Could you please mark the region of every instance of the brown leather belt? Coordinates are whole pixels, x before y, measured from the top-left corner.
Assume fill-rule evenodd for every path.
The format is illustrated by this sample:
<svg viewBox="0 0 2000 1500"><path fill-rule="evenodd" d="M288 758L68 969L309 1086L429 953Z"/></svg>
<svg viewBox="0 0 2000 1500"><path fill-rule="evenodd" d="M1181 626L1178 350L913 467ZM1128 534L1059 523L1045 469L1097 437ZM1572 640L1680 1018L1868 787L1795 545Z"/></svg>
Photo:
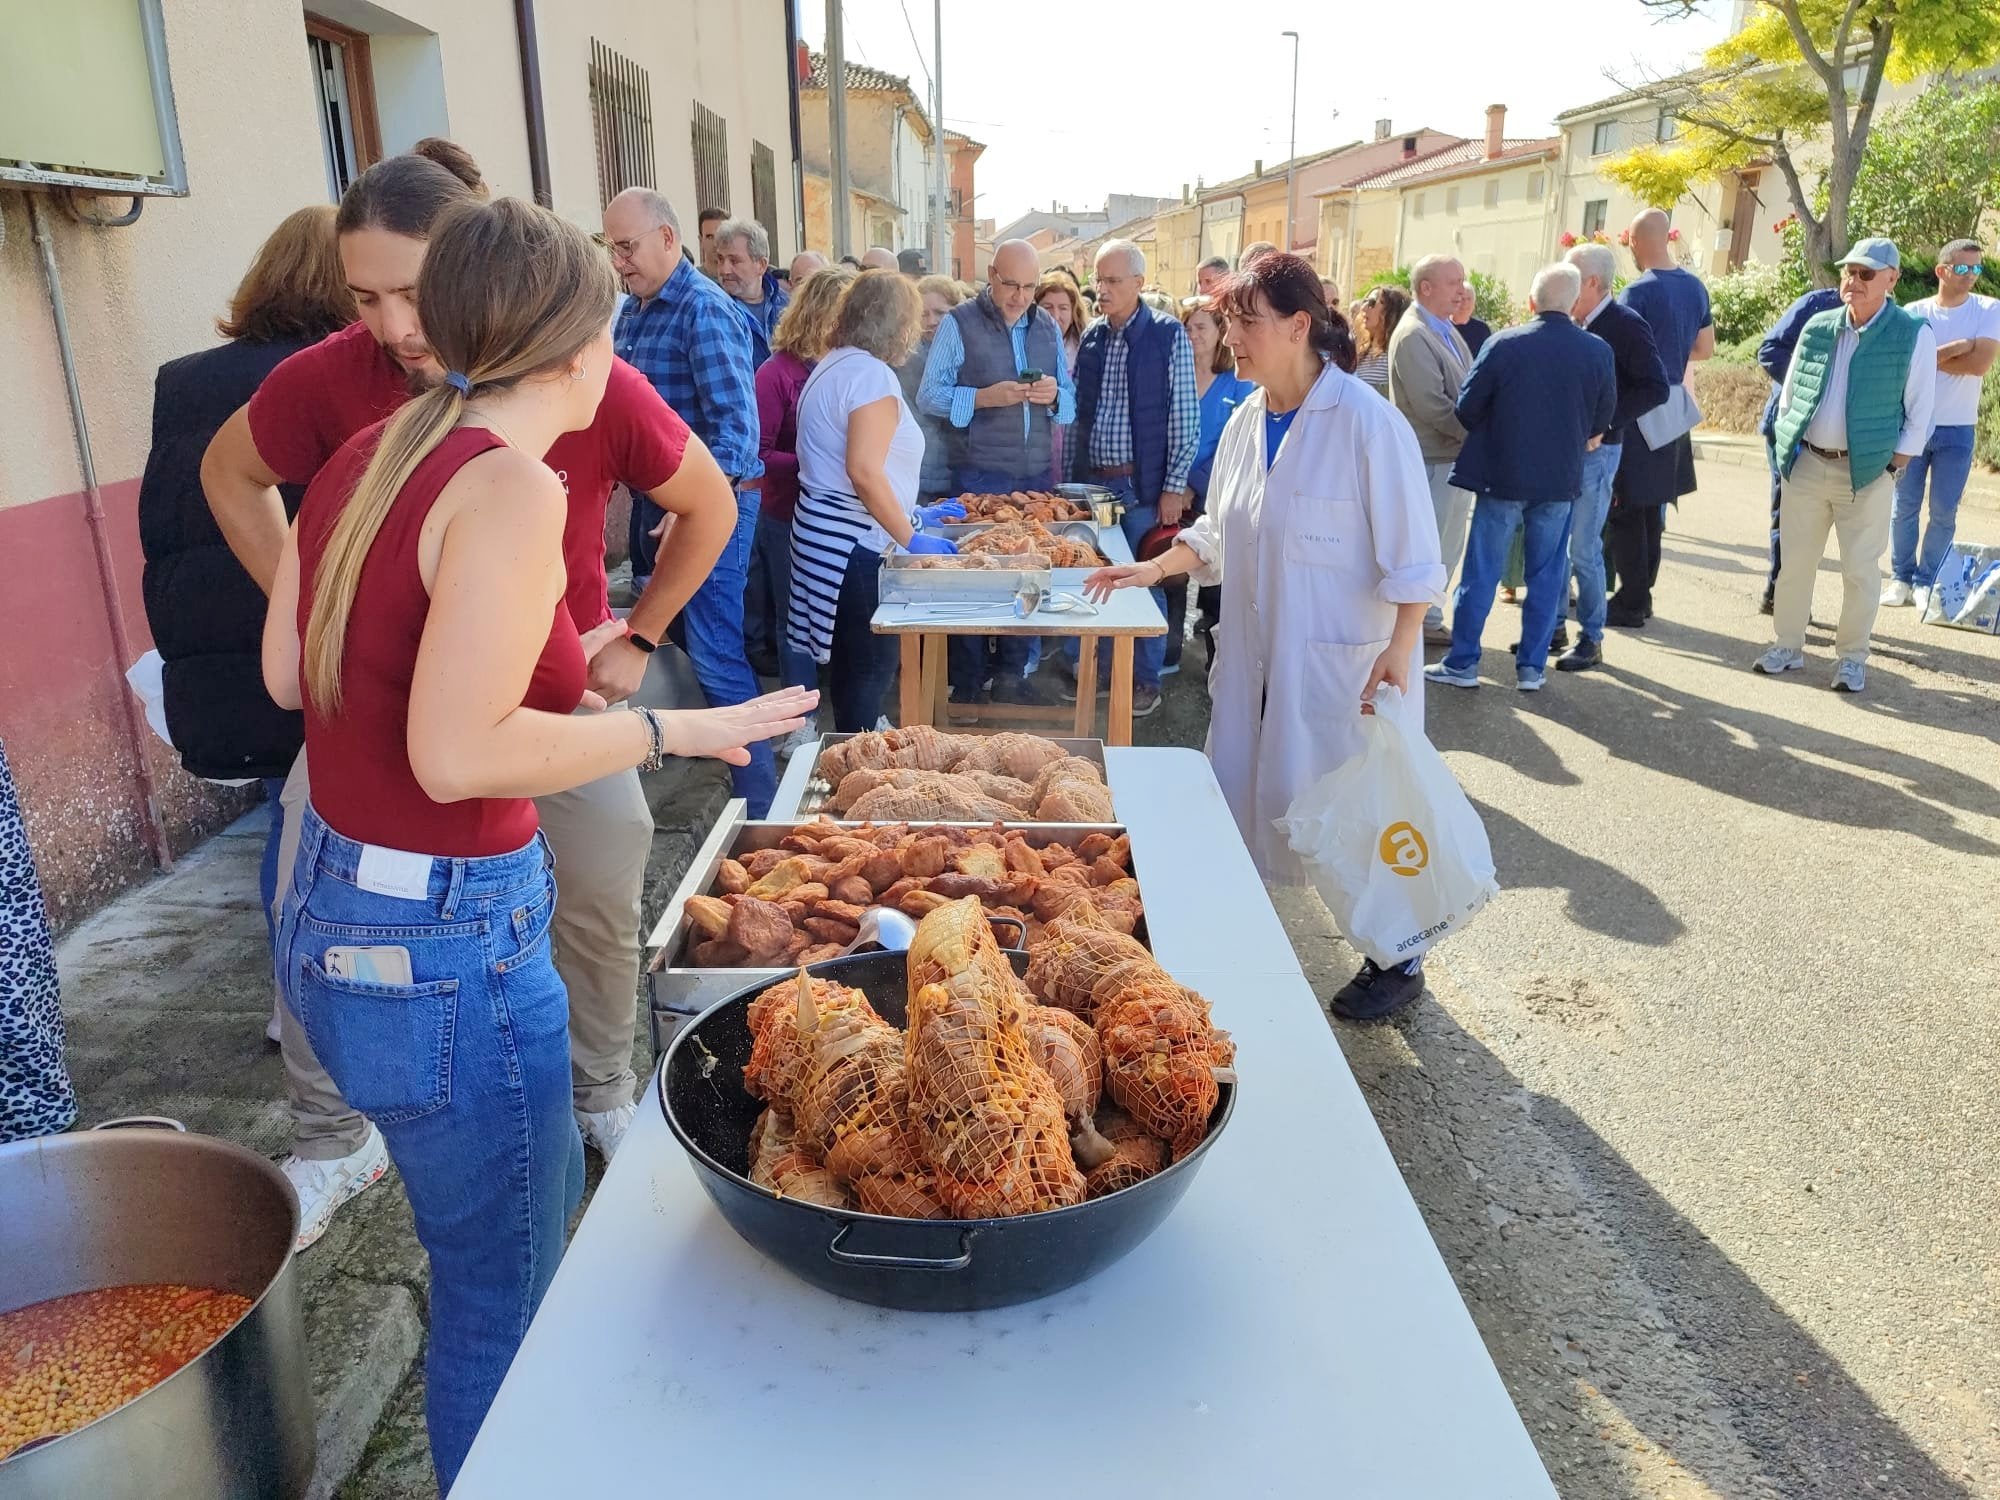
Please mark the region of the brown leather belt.
<svg viewBox="0 0 2000 1500"><path fill-rule="evenodd" d="M1814 444L1802 440L1802 446L1824 460L1831 462L1843 460L1848 457L1848 450L1833 450L1821 448Z"/></svg>
<svg viewBox="0 0 2000 1500"><path fill-rule="evenodd" d="M1124 465L1105 467L1094 467L1089 470L1093 477L1103 479L1126 478L1132 477L1135 472L1134 465Z"/></svg>

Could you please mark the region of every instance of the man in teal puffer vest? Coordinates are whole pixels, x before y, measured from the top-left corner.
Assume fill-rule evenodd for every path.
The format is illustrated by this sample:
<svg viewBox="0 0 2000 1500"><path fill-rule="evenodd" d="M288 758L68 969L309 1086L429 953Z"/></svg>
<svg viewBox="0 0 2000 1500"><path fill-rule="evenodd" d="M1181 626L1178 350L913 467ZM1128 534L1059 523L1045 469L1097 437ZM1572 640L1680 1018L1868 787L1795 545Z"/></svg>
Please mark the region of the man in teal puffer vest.
<svg viewBox="0 0 2000 1500"><path fill-rule="evenodd" d="M1774 449L1783 479L1778 526L1782 566L1776 583L1774 617L1776 643L1754 665L1770 676L1802 668L1814 581L1829 530L1838 536L1844 594L1834 643L1839 659L1832 685L1836 691L1862 691L1870 633L1879 606L1880 561L1888 544L1895 474L1926 448L1935 392L1936 344L1930 326L1889 301L1901 268L1898 249L1888 238L1863 239L1839 262L1841 306L1814 315L1805 325L1784 384L1775 423Z"/></svg>

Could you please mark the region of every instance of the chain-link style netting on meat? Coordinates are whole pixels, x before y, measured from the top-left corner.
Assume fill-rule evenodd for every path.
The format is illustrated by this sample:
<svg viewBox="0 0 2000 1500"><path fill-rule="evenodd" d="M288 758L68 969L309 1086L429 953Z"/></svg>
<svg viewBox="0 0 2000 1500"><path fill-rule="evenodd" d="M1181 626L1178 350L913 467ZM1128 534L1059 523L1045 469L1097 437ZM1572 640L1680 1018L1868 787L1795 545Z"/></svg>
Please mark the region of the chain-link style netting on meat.
<svg viewBox="0 0 2000 1500"><path fill-rule="evenodd" d="M750 1181L778 1194L826 1207L851 1207L847 1192L796 1139L790 1119L776 1109L767 1109L759 1116L752 1129Z"/></svg>
<svg viewBox="0 0 2000 1500"><path fill-rule="evenodd" d="M1098 1135L1112 1147L1112 1155L1086 1173L1086 1197L1095 1199L1141 1182L1160 1171L1168 1162L1168 1143L1148 1131L1123 1111L1107 1106L1098 1112L1095 1123Z"/></svg>
<svg viewBox="0 0 2000 1500"><path fill-rule="evenodd" d="M1029 948L1028 986L1046 1003L1074 1013L1088 1021L1094 1019L1097 984L1107 973L1120 964L1144 963L1164 978L1145 946L1129 935L1111 930L1087 896L1074 901L1057 919L1050 921Z"/></svg>
<svg viewBox="0 0 2000 1500"><path fill-rule="evenodd" d="M866 768L850 772L840 782L826 804L833 812L847 814L865 794L886 786L900 789L947 787L964 795L982 796L1007 805L1012 811L1006 816L1015 817L1033 810L1036 799L1035 788L1026 782L988 772L967 773L914 770L906 767L881 770Z"/></svg>
<svg viewBox="0 0 2000 1500"><path fill-rule="evenodd" d="M971 751L978 737L945 734L926 724L907 728L867 732L824 748L815 772L834 786L852 770L903 767L931 770L948 770Z"/></svg>
<svg viewBox="0 0 2000 1500"><path fill-rule="evenodd" d="M782 981L757 995L748 1006L747 1018L753 1037L752 1055L743 1072L746 1090L790 1115L796 1113L798 1089L810 1060L810 1049L798 1023L799 989L796 978ZM815 1010L822 1023L846 1013L860 1014L877 1025L887 1027L861 992L823 978L810 981Z"/></svg>
<svg viewBox="0 0 2000 1500"><path fill-rule="evenodd" d="M1105 1082L1112 1099L1148 1131L1169 1140L1176 1161L1202 1142L1220 1093L1214 1070L1219 1064L1206 1001L1163 977L1128 987L1099 1006L1094 1022L1104 1051Z"/></svg>
<svg viewBox="0 0 2000 1500"><path fill-rule="evenodd" d="M1020 818L1024 810L954 782L955 778L940 778L929 784L905 787L881 786L862 794L847 811L850 817L874 821L937 822L982 822Z"/></svg>
<svg viewBox="0 0 2000 1500"><path fill-rule="evenodd" d="M1092 1027L1079 1016L1057 1007L1029 1002L1018 1006L1015 1017L1035 1056L1055 1086L1066 1118L1073 1129L1094 1114L1100 1100L1102 1074L1101 1045Z"/></svg>

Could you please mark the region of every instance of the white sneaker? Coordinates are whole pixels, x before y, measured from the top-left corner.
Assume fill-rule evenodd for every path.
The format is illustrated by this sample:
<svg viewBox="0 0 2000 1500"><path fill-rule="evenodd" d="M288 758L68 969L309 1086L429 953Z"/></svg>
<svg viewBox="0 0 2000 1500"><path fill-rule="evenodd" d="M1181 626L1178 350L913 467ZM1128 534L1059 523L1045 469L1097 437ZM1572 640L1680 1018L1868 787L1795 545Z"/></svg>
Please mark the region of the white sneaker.
<svg viewBox="0 0 2000 1500"><path fill-rule="evenodd" d="M812 725L808 724L782 737L774 744L774 754L781 759L788 759L797 753L814 745L819 737L819 731Z"/></svg>
<svg viewBox="0 0 2000 1500"><path fill-rule="evenodd" d="M384 1176L390 1164L386 1143L379 1131L370 1123L364 1144L348 1156L315 1161L288 1154L278 1165L293 1187L300 1203L300 1229L295 1248L301 1251L315 1243L325 1232L335 1211Z"/></svg>
<svg viewBox="0 0 2000 1500"><path fill-rule="evenodd" d="M607 1163L611 1161L636 1117L636 1102L629 1101L608 1111L597 1112L573 1111L586 1145L594 1148Z"/></svg>
<svg viewBox="0 0 2000 1500"><path fill-rule="evenodd" d="M1804 652L1779 645L1772 645L1753 665L1752 670L1767 675L1776 676L1784 672L1803 669L1805 662Z"/></svg>
<svg viewBox="0 0 2000 1500"><path fill-rule="evenodd" d="M1908 583L1898 580L1891 580L1881 591L1879 602L1881 607L1909 607L1915 602L1913 586Z"/></svg>
<svg viewBox="0 0 2000 1500"><path fill-rule="evenodd" d="M273 1008L265 1029L265 1035L268 1041L275 1044L282 1044L282 1034L281 1009L284 1003L282 998L274 998Z"/></svg>
<svg viewBox="0 0 2000 1500"><path fill-rule="evenodd" d="M1861 662L1843 659L1837 665L1836 672L1830 685L1834 692L1857 693L1865 690L1865 668Z"/></svg>
<svg viewBox="0 0 2000 1500"><path fill-rule="evenodd" d="M1931 588L1927 586L1914 586L1912 592L1912 603L1920 618L1927 615L1931 596Z"/></svg>

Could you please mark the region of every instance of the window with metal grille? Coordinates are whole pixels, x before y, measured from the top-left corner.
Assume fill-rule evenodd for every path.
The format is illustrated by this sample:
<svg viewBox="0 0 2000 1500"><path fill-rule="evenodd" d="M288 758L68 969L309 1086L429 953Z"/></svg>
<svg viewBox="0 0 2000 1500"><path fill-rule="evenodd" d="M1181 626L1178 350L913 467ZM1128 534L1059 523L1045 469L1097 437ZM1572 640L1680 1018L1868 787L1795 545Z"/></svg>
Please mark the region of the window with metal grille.
<svg viewBox="0 0 2000 1500"><path fill-rule="evenodd" d="M771 147L753 140L751 158L752 213L776 246L777 196L774 153Z"/></svg>
<svg viewBox="0 0 2000 1500"><path fill-rule="evenodd" d="M731 209L726 120L699 102L693 101L691 128L696 197L702 208L721 208L726 214Z"/></svg>
<svg viewBox="0 0 2000 1500"><path fill-rule="evenodd" d="M650 82L646 69L592 38L589 71L589 91L602 207L626 188L656 186L655 159L650 106Z"/></svg>

